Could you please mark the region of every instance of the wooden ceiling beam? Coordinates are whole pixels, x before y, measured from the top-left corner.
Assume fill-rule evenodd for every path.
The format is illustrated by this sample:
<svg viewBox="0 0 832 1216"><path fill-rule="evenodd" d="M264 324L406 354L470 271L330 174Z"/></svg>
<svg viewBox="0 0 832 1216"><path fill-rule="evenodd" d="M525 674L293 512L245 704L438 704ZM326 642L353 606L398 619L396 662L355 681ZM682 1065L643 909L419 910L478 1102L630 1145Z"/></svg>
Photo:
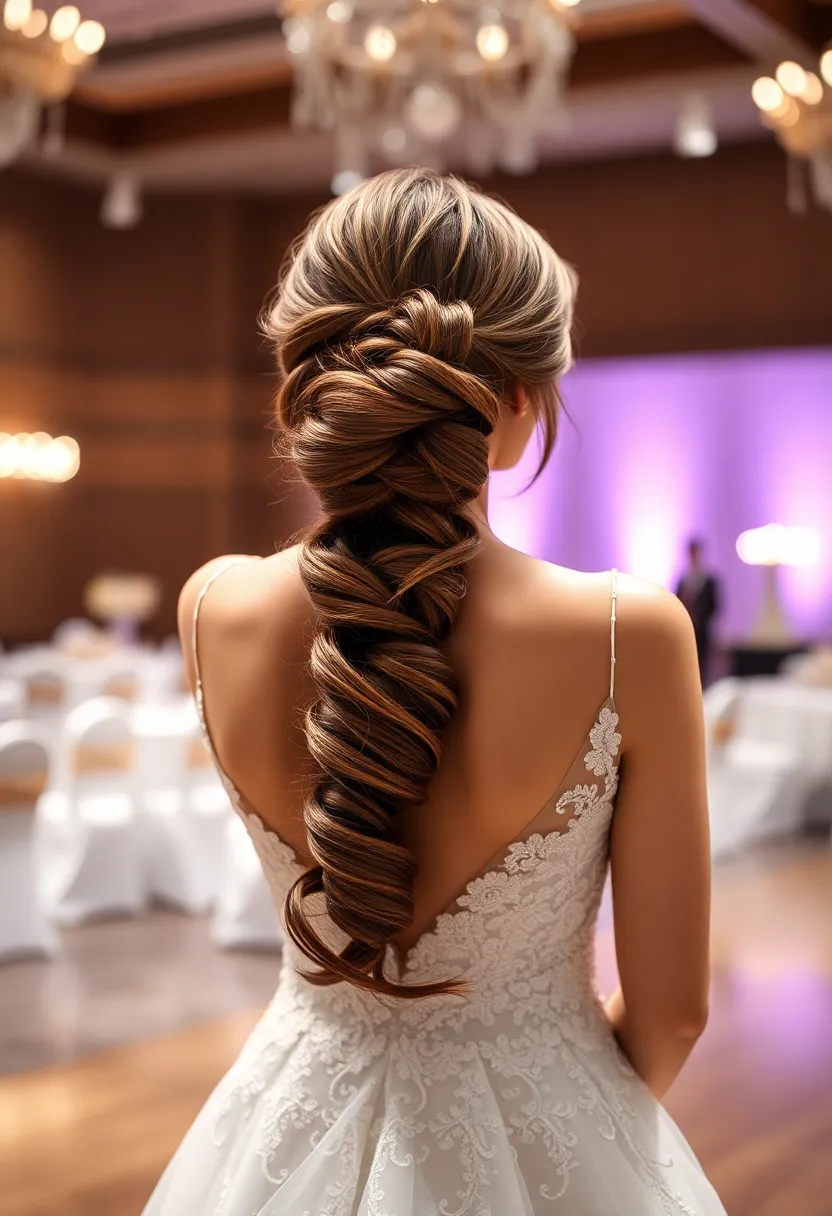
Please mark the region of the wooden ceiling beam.
<svg viewBox="0 0 832 1216"><path fill-rule="evenodd" d="M701 23L754 59L766 63L776 63L785 59L793 59L808 67L816 64L818 48L814 44L812 15L805 0L688 0L689 8Z"/></svg>

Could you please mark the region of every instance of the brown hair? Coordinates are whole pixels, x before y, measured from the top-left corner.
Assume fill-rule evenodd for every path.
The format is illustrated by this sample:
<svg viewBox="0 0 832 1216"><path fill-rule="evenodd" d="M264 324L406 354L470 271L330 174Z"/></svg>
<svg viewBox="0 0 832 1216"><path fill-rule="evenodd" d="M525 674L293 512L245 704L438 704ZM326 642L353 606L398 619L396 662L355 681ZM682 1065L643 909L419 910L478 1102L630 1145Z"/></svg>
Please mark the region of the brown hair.
<svg viewBox="0 0 832 1216"><path fill-rule="evenodd" d="M544 462L554 444L557 378L569 367L573 277L548 244L507 208L455 179L415 169L388 172L364 183L322 209L294 248L265 329L275 341L285 377L278 399L278 419L289 455L320 500L324 518L303 538L299 571L318 615L310 662L317 697L306 717L306 740L319 777L303 808L309 848L317 864L296 881L287 898L285 917L288 936L318 968L306 976L318 985L344 981L378 993L412 998L456 989L452 982L423 985L395 984L382 974L387 945L412 922L415 857L398 841L397 818L402 807L424 803L440 757L442 733L458 706L455 675L441 647L454 624L466 586L465 568L478 549L478 531L464 508L479 496L488 476L488 438L498 418L502 396L514 381L526 385L544 428ZM322 892L329 918L350 940L340 952L327 945L309 919L304 900Z"/></svg>

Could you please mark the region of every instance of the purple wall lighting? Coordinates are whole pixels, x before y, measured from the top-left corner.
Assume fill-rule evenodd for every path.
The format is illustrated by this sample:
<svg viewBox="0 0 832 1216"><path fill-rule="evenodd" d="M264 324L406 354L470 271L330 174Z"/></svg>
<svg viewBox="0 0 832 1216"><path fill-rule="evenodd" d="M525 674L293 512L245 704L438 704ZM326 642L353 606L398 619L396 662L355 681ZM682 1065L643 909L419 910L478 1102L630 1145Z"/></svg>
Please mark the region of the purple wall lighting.
<svg viewBox="0 0 832 1216"><path fill-rule="evenodd" d="M722 576L726 601L719 628L725 639L742 639L750 631L759 600L761 570L741 564L734 545L741 531L771 522L811 527L821 536L820 564L781 570L783 602L793 630L808 639L832 636L832 348L586 361L569 374L563 385L566 408L574 423L562 418L556 452L537 484L519 495L536 468L537 451L532 446L518 469L491 478L491 523L498 536L521 550L579 570L598 570L615 566L670 587L683 564L685 539L694 533L706 539L708 563Z"/></svg>

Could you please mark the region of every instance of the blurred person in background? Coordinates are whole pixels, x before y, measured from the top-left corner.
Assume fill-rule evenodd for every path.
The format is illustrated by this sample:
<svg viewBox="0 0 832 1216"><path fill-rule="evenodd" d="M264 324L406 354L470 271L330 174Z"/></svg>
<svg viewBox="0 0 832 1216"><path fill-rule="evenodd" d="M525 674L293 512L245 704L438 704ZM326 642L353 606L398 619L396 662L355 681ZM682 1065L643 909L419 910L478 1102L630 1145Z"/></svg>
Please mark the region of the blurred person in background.
<svg viewBox="0 0 832 1216"><path fill-rule="evenodd" d="M710 672L712 656L712 627L721 605L721 590L719 579L704 566L704 542L694 536L687 543L688 566L678 583L676 593L689 613L693 624L702 686L707 683Z"/></svg>
<svg viewBox="0 0 832 1216"><path fill-rule="evenodd" d="M146 1216L424 1215L452 1211L501 1216L615 1216L725 1215L722 1204L661 1102L705 1025L708 987L709 851L702 705L692 628L678 599L638 578L564 570L511 549L492 533L487 518L489 472L515 466L539 423L545 463L554 442L560 379L570 367L575 276L544 239L507 208L456 180L415 169L390 172L356 186L317 215L294 251L267 321L284 376L276 407L287 455L320 499L323 514L296 546L263 560L238 555L217 559L192 575L180 600L180 628L203 727L233 803L254 840L287 936L277 994L237 1061L196 1120L148 1204ZM611 857L620 988L604 1002L593 983L593 931Z"/></svg>

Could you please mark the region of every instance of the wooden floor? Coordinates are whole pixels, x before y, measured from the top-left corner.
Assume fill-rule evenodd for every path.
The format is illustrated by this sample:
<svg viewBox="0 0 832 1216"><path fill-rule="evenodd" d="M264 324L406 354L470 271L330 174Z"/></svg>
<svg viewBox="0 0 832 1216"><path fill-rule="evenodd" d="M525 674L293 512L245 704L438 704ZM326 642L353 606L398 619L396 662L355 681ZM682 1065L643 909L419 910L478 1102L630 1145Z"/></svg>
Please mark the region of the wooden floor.
<svg viewBox="0 0 832 1216"><path fill-rule="evenodd" d="M720 1193L730 1216L832 1216L832 849L824 847L805 854L769 855L721 872L716 885L714 915L714 978L711 1023L686 1071L670 1095L667 1106L683 1128ZM164 1165L214 1083L234 1057L257 1013L232 1014L182 1031L102 1052L85 1060L0 1079L0 1210L4 1216L137 1216ZM612 983L612 946L608 928L603 928L599 945L602 982Z"/></svg>

